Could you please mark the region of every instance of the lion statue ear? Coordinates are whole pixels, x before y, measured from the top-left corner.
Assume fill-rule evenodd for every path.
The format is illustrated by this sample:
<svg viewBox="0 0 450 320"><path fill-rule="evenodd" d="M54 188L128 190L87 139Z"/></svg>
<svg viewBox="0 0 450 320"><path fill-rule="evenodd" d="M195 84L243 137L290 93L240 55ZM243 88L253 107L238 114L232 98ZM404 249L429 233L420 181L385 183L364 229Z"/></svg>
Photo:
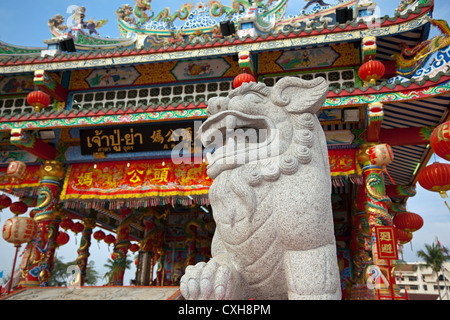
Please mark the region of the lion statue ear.
<svg viewBox="0 0 450 320"><path fill-rule="evenodd" d="M309 81L294 77L284 77L275 84L270 93L270 99L276 106L285 107L288 112L293 113L302 113L306 112L313 113L317 113L324 103L326 99L329 88L328 82L323 77L319 77Z"/></svg>

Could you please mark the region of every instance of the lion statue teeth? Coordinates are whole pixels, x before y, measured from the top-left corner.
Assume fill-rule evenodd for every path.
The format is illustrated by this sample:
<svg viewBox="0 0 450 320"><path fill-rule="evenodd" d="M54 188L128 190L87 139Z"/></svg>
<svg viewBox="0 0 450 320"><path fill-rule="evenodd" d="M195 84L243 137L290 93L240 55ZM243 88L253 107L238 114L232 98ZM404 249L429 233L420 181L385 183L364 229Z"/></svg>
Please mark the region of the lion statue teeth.
<svg viewBox="0 0 450 320"><path fill-rule="evenodd" d="M181 292L186 299L341 299L340 277L337 262L331 203L331 182L327 148L325 136L316 114L324 103L328 89L328 82L323 77L308 81L293 77L284 77L271 88L262 83L246 83L230 92L229 96L210 99L207 107L208 118L201 128L201 139L208 152L208 175L214 180L209 195L216 226L212 244L212 260L187 267L180 283Z"/></svg>

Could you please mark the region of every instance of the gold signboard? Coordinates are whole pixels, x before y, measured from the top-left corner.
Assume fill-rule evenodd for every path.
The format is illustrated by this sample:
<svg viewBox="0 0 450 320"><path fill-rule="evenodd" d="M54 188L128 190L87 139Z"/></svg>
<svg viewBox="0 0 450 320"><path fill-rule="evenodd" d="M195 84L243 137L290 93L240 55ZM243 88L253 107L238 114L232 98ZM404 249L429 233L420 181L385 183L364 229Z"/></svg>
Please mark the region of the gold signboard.
<svg viewBox="0 0 450 320"><path fill-rule="evenodd" d="M80 130L81 155L91 155L97 153L102 153L106 154L115 153L142 152L172 150L177 144L181 143L194 145L194 139L198 138L197 135L198 129L201 125L201 121L190 121L186 122L181 122L170 124L152 124L117 127L108 127L92 129Z"/></svg>

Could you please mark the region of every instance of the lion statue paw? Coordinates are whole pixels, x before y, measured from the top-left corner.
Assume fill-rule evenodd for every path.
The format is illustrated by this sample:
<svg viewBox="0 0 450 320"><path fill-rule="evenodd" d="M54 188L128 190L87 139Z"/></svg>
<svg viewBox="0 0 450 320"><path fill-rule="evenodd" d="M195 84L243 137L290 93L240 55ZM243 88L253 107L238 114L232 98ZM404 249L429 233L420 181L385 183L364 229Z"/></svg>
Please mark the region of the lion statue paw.
<svg viewBox="0 0 450 320"><path fill-rule="evenodd" d="M189 300L224 300L239 299L239 276L234 267L224 264L218 263L213 259L208 262L209 263L201 262L195 265L191 265L186 268L185 273L181 280L180 287L181 292L184 297Z"/></svg>

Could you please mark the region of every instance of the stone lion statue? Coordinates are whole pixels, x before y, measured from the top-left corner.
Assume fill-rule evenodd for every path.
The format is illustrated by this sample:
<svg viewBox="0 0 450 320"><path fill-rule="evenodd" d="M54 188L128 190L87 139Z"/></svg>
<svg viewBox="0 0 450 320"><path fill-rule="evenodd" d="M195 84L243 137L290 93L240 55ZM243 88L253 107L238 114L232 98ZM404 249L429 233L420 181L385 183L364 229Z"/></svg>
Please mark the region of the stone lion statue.
<svg viewBox="0 0 450 320"><path fill-rule="evenodd" d="M271 88L262 83L246 83L230 92L229 96L210 99L207 107L208 118L201 128L201 141L209 151L207 174L214 180L209 195L216 226L212 244L212 257L210 261L188 266L180 283L181 294L188 299L341 299L340 277L337 262L331 203L331 182L327 148L325 136L316 114L324 103L328 89L328 82L322 78L307 81L294 77L284 77Z"/></svg>

